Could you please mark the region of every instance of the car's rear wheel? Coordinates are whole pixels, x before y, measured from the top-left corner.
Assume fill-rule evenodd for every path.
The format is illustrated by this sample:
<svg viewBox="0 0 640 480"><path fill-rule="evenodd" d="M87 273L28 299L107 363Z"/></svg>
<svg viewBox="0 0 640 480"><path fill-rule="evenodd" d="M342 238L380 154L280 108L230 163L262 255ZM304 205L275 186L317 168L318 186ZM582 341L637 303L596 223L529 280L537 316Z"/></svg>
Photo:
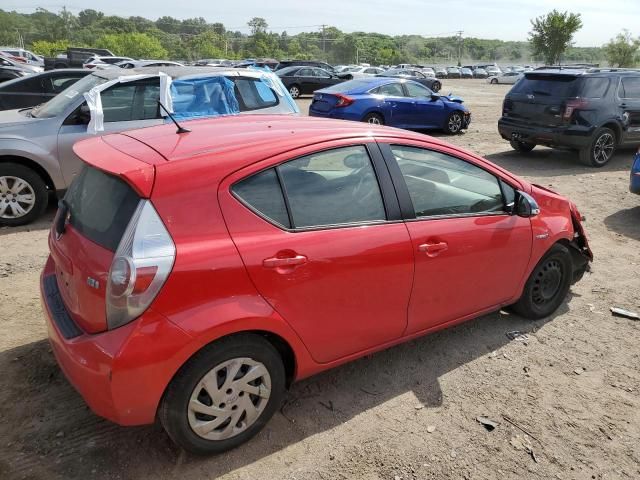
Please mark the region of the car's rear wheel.
<svg viewBox="0 0 640 480"><path fill-rule="evenodd" d="M299 98L300 94L300 90L299 86L295 85L291 85L289 88L289 92L294 99Z"/></svg>
<svg viewBox="0 0 640 480"><path fill-rule="evenodd" d="M564 300L569 290L572 277L572 264L571 255L567 248L560 244L555 244L545 255L536 266L527 281L520 299L513 306L513 310L525 318L538 319L551 315L560 305Z"/></svg>
<svg viewBox="0 0 640 480"><path fill-rule="evenodd" d="M440 82L437 81L433 83L431 87L431 90L435 92L439 92L441 90L442 86Z"/></svg>
<svg viewBox="0 0 640 480"><path fill-rule="evenodd" d="M493 84L498 84L498 80L495 78L493 79L491 79L490 83Z"/></svg>
<svg viewBox="0 0 640 480"><path fill-rule="evenodd" d="M255 334L242 334L217 341L200 351L181 368L168 387L159 410L160 421L171 438L187 451L198 454L220 453L242 444L259 432L280 406L284 396L286 386L285 371L282 359L277 350L264 338Z"/></svg>
<svg viewBox="0 0 640 480"><path fill-rule="evenodd" d="M362 121L370 124L379 125L384 125L384 121L383 117L379 114L375 113L370 113L364 116Z"/></svg>
<svg viewBox="0 0 640 480"><path fill-rule="evenodd" d="M532 143L514 140L511 140L510 143L511 147L516 151L522 153L527 153L531 151L535 148L536 145Z"/></svg>
<svg viewBox="0 0 640 480"><path fill-rule="evenodd" d="M463 118L461 113L457 111L453 111L449 116L446 122L444 129L446 133L451 134L455 134L459 133L462 129L463 123Z"/></svg>
<svg viewBox="0 0 640 480"><path fill-rule="evenodd" d="M15 163L0 163L0 225L15 226L29 224L41 216L48 204L48 193L46 185L42 178L31 168Z"/></svg>
<svg viewBox="0 0 640 480"><path fill-rule="evenodd" d="M589 146L579 151L580 162L588 166L601 167L607 164L614 155L616 147L616 139L615 134L610 128L599 128L596 132Z"/></svg>

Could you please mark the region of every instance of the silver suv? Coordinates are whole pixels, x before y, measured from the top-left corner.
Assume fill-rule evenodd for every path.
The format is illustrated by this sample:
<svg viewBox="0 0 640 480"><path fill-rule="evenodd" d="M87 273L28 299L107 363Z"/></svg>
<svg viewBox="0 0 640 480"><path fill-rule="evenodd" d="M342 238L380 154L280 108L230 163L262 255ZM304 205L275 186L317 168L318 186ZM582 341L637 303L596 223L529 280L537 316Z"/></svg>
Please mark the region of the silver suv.
<svg viewBox="0 0 640 480"><path fill-rule="evenodd" d="M95 72L83 78L46 103L34 108L0 112L0 225L24 225L34 220L46 210L50 192L60 197L80 167L80 161L71 148L76 142L93 135L88 127L92 114L84 96L92 89L112 81L114 83L100 93L104 129L97 134L104 134L156 125L167 122L158 104L160 96L160 77L153 76L126 82L126 77L137 75L156 75L161 71L173 79L171 98L174 108L181 120L215 114L212 104L213 96L196 79L222 76L233 83L234 106L239 113L290 114L299 112L296 104L274 74L255 70L226 68L188 67L157 67L140 69L108 69Z"/></svg>

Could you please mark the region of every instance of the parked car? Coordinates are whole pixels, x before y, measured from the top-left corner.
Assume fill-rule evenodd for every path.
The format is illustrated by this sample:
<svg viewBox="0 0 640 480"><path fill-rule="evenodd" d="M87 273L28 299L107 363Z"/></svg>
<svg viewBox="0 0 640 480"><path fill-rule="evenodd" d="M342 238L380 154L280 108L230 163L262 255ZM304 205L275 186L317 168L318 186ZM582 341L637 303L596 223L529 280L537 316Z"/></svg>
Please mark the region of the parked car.
<svg viewBox="0 0 640 480"><path fill-rule="evenodd" d="M553 147L568 148L578 150L580 161L585 165L601 167L609 162L618 146L640 144L640 71L613 69L582 69L549 68L525 73L523 79L515 85L505 97L502 116L498 125L501 136L510 141L513 148L521 152L528 152L538 144Z"/></svg>
<svg viewBox="0 0 640 480"><path fill-rule="evenodd" d="M275 76L266 72L243 69L227 69L199 67L161 67L129 70L111 69L95 71L74 84L48 102L37 108L0 111L0 183L19 181L26 193L0 213L0 225L21 225L29 223L38 217L47 206L49 193L55 193L60 198L72 179L79 172L80 162L72 149L76 141L96 135L88 129L91 115L83 94L111 80L120 80L100 94L105 129L97 135L166 123L158 104L160 88L159 70L171 76L177 91L172 97L175 116L189 118L216 115L233 100L236 109L226 109L230 112L261 114L290 114L298 112L297 106ZM233 83L232 99L217 85L204 85L190 80L222 76ZM144 74L154 76L126 82L126 77Z"/></svg>
<svg viewBox="0 0 640 480"><path fill-rule="evenodd" d="M444 78L448 78L448 73L446 68L442 67L439 67L435 69L436 78L442 79Z"/></svg>
<svg viewBox="0 0 640 480"><path fill-rule="evenodd" d="M115 66L117 63L129 61L133 62L134 60L128 57L112 56L101 56L98 55L91 57L83 64L83 68L87 68L90 69L95 68L98 66Z"/></svg>
<svg viewBox="0 0 640 480"><path fill-rule="evenodd" d="M23 76L0 84L0 110L6 110L33 107L46 102L57 95L76 82L90 73L87 69L63 69L61 70L52 70L27 76Z"/></svg>
<svg viewBox="0 0 640 480"><path fill-rule="evenodd" d="M460 68L460 72L461 78L465 79L463 78L469 79L474 78L473 72L471 69L467 68Z"/></svg>
<svg viewBox="0 0 640 480"><path fill-rule="evenodd" d="M473 70L473 76L474 78L485 79L488 77L488 73L484 69L480 68L477 68Z"/></svg>
<svg viewBox="0 0 640 480"><path fill-rule="evenodd" d="M79 142L74 149L84 163L66 195L49 234L50 253L39 281L52 352L65 375L95 413L121 425L152 424L158 419L173 440L190 453L220 453L248 441L279 409L289 384L345 362L507 306L526 318L539 319L551 315L564 301L572 283L580 279L592 259L576 205L546 188L535 186L480 157L430 137L384 127L303 117L269 116L259 119L230 116L191 123L188 135L176 134L173 126L147 128Z"/></svg>
<svg viewBox="0 0 640 480"><path fill-rule="evenodd" d="M508 72L498 75L494 75L487 77L486 81L491 84L514 84L522 78L522 74L515 72Z"/></svg>
<svg viewBox="0 0 640 480"><path fill-rule="evenodd" d="M486 72L487 72L488 76L495 76L500 75L503 73L499 67L490 65L490 66L483 67Z"/></svg>
<svg viewBox="0 0 640 480"><path fill-rule="evenodd" d="M630 175L630 184L629 189L631 193L638 194L640 195L640 149L635 155L632 164Z"/></svg>
<svg viewBox="0 0 640 480"><path fill-rule="evenodd" d="M277 71L288 67L299 66L315 67L323 69L331 73L336 73L331 65L325 62L320 61L306 60L281 60L275 69Z"/></svg>
<svg viewBox="0 0 640 480"><path fill-rule="evenodd" d="M428 76L420 71L412 69L392 69L378 75L378 76L382 77L411 79L423 85L434 92L439 92L442 87L441 81L435 78Z"/></svg>
<svg viewBox="0 0 640 480"><path fill-rule="evenodd" d="M383 73L385 71L381 68L375 67L366 67L361 66L357 67L349 68L348 72L351 78L354 79L372 76L378 75ZM339 72L342 73L348 73L346 72Z"/></svg>
<svg viewBox="0 0 640 480"><path fill-rule="evenodd" d="M29 74L41 72L43 71L42 67L21 62L13 60L6 56L0 54L0 66L5 67L10 67L21 70Z"/></svg>
<svg viewBox="0 0 640 480"><path fill-rule="evenodd" d="M446 68L447 74L447 78L461 78L461 73L459 68L457 67L448 67Z"/></svg>
<svg viewBox="0 0 640 480"><path fill-rule="evenodd" d="M126 61L117 62L115 65L123 69L129 69L151 67L185 67L182 63L166 60L124 60Z"/></svg>
<svg viewBox="0 0 640 480"><path fill-rule="evenodd" d="M421 72L426 76L430 78L434 78L436 77L434 69L430 67L425 67L421 69Z"/></svg>
<svg viewBox="0 0 640 480"><path fill-rule="evenodd" d="M462 99L456 97L439 95L413 80L381 77L370 79L357 79L317 91L309 108L309 115L313 116L367 122L373 124L381 124L410 129L440 129L450 134L459 133L468 127L470 120L470 113L462 103Z"/></svg>
<svg viewBox="0 0 640 480"><path fill-rule="evenodd" d="M69 47L66 51L61 54L54 57L46 57L44 60L44 66L45 70L68 68L81 68L88 59L96 55L101 56L113 56L112 52L106 49L89 48L79 47Z"/></svg>
<svg viewBox="0 0 640 480"><path fill-rule="evenodd" d="M44 58L28 50L22 48L12 47L0 47L0 51L17 58L21 58L27 63L35 66L44 67Z"/></svg>
<svg viewBox="0 0 640 480"><path fill-rule="evenodd" d="M10 66L2 65L2 60L0 60L0 83L1 83L15 79L24 77L30 75L30 73L21 68Z"/></svg>
<svg viewBox="0 0 640 480"><path fill-rule="evenodd" d="M319 89L345 81L345 78L337 75L321 68L302 66L293 66L288 68L279 69L275 72L279 77L294 99L306 94L311 94ZM349 78L349 71L341 74Z"/></svg>

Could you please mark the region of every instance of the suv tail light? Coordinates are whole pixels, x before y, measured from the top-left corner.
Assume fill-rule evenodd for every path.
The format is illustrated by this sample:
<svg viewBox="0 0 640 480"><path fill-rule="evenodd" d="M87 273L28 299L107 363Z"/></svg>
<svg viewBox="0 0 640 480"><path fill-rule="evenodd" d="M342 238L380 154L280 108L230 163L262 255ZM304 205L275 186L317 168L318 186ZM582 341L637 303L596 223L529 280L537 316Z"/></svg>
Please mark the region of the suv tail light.
<svg viewBox="0 0 640 480"><path fill-rule="evenodd" d="M345 107L350 105L354 103L353 99L347 96L340 94L336 94L336 97L338 97L338 100L334 107Z"/></svg>
<svg viewBox="0 0 640 480"><path fill-rule="evenodd" d="M580 98L576 98L566 101L565 108L563 114L563 120L570 120L574 112L582 109L586 108L588 104L587 100Z"/></svg>
<svg viewBox="0 0 640 480"><path fill-rule="evenodd" d="M168 277L174 263L176 250L172 239L150 200L141 200L128 225L118 246L110 268L107 287L106 314L108 328L113 329L123 325L138 317L147 309L158 293Z"/></svg>

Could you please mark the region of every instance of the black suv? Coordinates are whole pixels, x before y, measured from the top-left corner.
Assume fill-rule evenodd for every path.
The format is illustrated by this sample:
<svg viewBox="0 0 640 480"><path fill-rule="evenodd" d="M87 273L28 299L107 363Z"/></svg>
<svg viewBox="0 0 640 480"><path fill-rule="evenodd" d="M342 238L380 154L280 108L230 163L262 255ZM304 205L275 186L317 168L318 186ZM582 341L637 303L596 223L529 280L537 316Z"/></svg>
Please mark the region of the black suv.
<svg viewBox="0 0 640 480"><path fill-rule="evenodd" d="M545 68L529 72L513 86L504 99L502 115L498 123L499 134L518 152L530 152L537 144L578 150L580 161L589 166L602 167L610 160L617 146L640 144L640 70L606 69Z"/></svg>

